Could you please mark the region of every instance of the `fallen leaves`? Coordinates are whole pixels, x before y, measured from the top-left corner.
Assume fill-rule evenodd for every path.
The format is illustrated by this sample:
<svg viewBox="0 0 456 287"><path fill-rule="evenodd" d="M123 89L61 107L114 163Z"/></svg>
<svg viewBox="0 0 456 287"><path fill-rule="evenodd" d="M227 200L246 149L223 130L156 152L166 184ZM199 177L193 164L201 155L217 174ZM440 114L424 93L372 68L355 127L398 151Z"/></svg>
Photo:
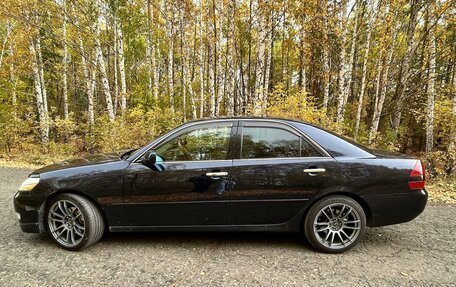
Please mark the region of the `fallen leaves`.
<svg viewBox="0 0 456 287"><path fill-rule="evenodd" d="M456 180L452 179L441 179L439 180L434 180L426 185L426 189L429 195L429 200L433 202L440 202L456 204Z"/></svg>

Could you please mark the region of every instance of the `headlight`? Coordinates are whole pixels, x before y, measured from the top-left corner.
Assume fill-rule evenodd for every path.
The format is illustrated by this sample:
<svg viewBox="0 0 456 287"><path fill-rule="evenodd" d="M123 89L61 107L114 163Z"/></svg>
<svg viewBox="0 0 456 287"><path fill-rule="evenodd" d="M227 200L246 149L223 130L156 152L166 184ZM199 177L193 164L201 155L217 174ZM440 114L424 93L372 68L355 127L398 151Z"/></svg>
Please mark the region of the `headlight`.
<svg viewBox="0 0 456 287"><path fill-rule="evenodd" d="M20 185L19 190L20 191L30 191L38 184L40 180L39 177L29 177Z"/></svg>

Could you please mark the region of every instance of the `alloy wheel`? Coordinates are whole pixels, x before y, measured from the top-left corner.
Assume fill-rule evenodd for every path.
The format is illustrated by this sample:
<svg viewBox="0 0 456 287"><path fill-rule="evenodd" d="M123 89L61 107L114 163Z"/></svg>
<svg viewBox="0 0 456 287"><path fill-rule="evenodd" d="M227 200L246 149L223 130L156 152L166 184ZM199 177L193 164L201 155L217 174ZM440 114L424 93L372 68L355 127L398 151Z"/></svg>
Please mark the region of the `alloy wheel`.
<svg viewBox="0 0 456 287"><path fill-rule="evenodd" d="M80 209L75 204L70 201L62 199L53 203L48 212L48 225L50 232L56 241L57 241L62 245L68 247L73 247L79 244L84 239L85 229L84 217Z"/></svg>
<svg viewBox="0 0 456 287"><path fill-rule="evenodd" d="M345 203L331 203L320 209L313 223L313 231L316 239L324 246L330 249L336 250L348 247L356 240L360 233L361 229L361 219L359 214L355 208Z"/></svg>

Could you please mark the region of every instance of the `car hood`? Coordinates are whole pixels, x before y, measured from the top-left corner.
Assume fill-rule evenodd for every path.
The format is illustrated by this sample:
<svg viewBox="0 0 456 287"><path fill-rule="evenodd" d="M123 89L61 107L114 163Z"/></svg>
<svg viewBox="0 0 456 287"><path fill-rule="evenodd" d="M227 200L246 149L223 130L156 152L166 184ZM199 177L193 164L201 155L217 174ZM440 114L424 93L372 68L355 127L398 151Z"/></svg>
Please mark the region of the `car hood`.
<svg viewBox="0 0 456 287"><path fill-rule="evenodd" d="M119 152L100 154L92 155L81 158L71 159L60 162L43 167L36 170L32 173L40 174L41 173L60 170L64 169L94 165L112 162L121 161L120 156L124 151Z"/></svg>

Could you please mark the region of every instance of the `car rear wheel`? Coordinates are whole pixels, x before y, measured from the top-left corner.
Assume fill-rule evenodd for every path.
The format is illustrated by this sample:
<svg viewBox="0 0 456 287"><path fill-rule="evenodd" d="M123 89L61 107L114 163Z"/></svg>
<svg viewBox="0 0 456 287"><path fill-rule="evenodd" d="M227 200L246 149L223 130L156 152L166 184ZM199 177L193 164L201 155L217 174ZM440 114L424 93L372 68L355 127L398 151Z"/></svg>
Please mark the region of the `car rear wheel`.
<svg viewBox="0 0 456 287"><path fill-rule="evenodd" d="M104 222L103 217L99 209L91 202L87 199L79 195L73 194L65 193L56 196L48 206L46 214L48 232L55 242L56 242L62 247L68 250L81 250L97 242L102 237L104 230Z"/></svg>
<svg viewBox="0 0 456 287"><path fill-rule="evenodd" d="M311 207L304 221L304 232L309 242L318 250L329 253L338 253L346 251L356 245L364 236L366 228L366 217L363 209L354 199L344 196L329 196L319 201Z"/></svg>

